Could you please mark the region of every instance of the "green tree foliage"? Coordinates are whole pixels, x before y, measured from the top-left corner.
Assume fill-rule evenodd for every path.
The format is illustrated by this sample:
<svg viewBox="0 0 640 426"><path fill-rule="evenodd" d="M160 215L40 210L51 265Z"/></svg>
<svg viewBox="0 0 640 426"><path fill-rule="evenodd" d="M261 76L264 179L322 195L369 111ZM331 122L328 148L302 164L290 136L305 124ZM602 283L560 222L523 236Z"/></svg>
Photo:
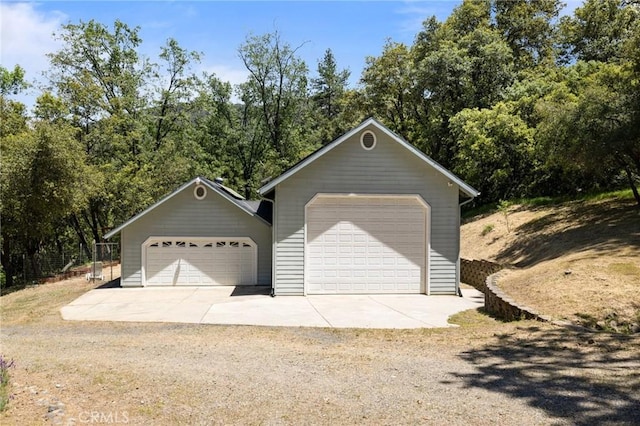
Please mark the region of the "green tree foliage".
<svg viewBox="0 0 640 426"><path fill-rule="evenodd" d="M626 185L636 191L640 179L640 8L636 0L586 0L572 15L558 19L562 4L557 0L463 0L443 22L428 17L411 45L386 40L379 55L367 57L358 87L349 87L350 70L340 69L330 48L319 59L313 78L299 54L304 45L293 47L277 32L248 36L237 51L249 74L246 81L234 87L211 74L196 74L202 54L184 49L175 39L168 39L153 62L141 56L140 30L117 20L111 26L93 21L63 25L57 35L62 47L49 55L48 88L42 91L32 112L11 98L28 87L22 67L0 68L0 202L2 218L2 261L9 283L17 274L17 259L30 258L32 270L38 270L38 254L80 243L88 248L106 232L195 175L226 178L226 183L251 198L264 179L273 176L371 115L482 191L481 203L523 196L560 195Z"/></svg>
<svg viewBox="0 0 640 426"><path fill-rule="evenodd" d="M42 247L55 241L57 229L71 213L79 211L87 201L87 190L91 185L91 175L85 163L82 148L74 135L75 130L66 124L59 124L37 121L34 126L4 138L0 155L3 167L0 173L2 183L1 190L3 226L2 230L3 246L3 265L8 278L13 277L16 267L15 260L20 253L27 254L34 276L39 276L39 265L35 256Z"/></svg>
<svg viewBox="0 0 640 426"><path fill-rule="evenodd" d="M16 65L12 71L0 66L0 96L4 97L13 94L14 96L29 86L25 79L25 73L23 68L18 65Z"/></svg>
<svg viewBox="0 0 640 426"><path fill-rule="evenodd" d="M638 96L634 94L640 89L637 81L627 67L609 63L578 63L574 68L573 79L560 93L554 92L539 102L538 109L543 119L538 129L540 138L553 154L552 159L562 164L566 162L578 163L594 174L605 174L611 183L621 174L633 192L639 205L640 199L637 188L638 179L640 175L640 136L638 115L632 107Z"/></svg>
<svg viewBox="0 0 640 426"><path fill-rule="evenodd" d="M316 122L315 126L320 135L320 140L325 144L331 141L347 130L350 124L345 118L344 112L346 104L346 95L350 73L347 69L339 70L334 56L331 49L327 49L322 59L318 62L317 71L317 77L311 79L311 99L315 109Z"/></svg>
<svg viewBox="0 0 640 426"><path fill-rule="evenodd" d="M637 24L640 17L640 4L624 0L586 0L582 6L576 9L573 16L563 17L560 27L561 33L561 40L570 59L577 59L587 61L591 60L604 62L624 60L627 56L625 50L630 39L637 35Z"/></svg>
<svg viewBox="0 0 640 426"><path fill-rule="evenodd" d="M380 57L367 57L365 69L362 74L361 83L363 87L363 107L368 116L375 116L382 120L403 136L408 136L410 126L409 115L411 100L412 72L412 62L409 48L405 45L387 40Z"/></svg>
<svg viewBox="0 0 640 426"><path fill-rule="evenodd" d="M557 42L556 24L562 5L560 0L496 0L492 3L495 14L496 27L510 46L515 58L515 64L518 69L525 69L539 65L551 65L555 60L555 46Z"/></svg>
<svg viewBox="0 0 640 426"><path fill-rule="evenodd" d="M501 102L488 109L466 109L457 114L451 121L452 133L460 145L456 157L456 172L464 176L485 195L487 202L525 196L529 193L527 185L532 181L531 177L534 170L534 131L514 112L514 106L508 103Z"/></svg>
<svg viewBox="0 0 640 426"><path fill-rule="evenodd" d="M249 73L248 81L239 87L239 91L244 103L250 108L255 108L260 111L261 119L253 121L262 128L255 131L265 131L271 149L275 151L276 156L274 160L280 162L283 168L298 160L305 150L304 141L295 138L297 129L306 127L305 119L308 108L307 95L307 66L297 53L301 46L295 48L282 40L278 31L258 36L249 36L239 49L238 53Z"/></svg>

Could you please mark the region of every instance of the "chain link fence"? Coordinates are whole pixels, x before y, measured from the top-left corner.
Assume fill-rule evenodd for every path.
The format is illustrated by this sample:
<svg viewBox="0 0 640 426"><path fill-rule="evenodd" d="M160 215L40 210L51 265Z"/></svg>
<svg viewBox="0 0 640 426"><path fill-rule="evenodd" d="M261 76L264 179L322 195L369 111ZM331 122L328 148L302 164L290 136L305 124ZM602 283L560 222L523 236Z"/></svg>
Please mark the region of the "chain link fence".
<svg viewBox="0 0 640 426"><path fill-rule="evenodd" d="M84 275L90 271L94 262L100 262L105 269L104 278L112 279L113 275L110 271L110 266L119 263L120 257L119 243L94 243L90 248L80 245L72 249L58 250L41 250L32 257L25 254L13 256L10 260L14 266L14 275L12 281L14 285L36 284L45 281L53 281L73 276Z"/></svg>

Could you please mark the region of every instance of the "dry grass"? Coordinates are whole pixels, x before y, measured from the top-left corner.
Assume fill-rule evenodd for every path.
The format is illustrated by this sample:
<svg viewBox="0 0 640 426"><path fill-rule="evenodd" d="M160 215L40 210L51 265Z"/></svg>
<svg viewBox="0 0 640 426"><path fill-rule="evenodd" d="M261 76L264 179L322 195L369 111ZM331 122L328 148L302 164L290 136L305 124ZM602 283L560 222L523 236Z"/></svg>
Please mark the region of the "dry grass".
<svg viewBox="0 0 640 426"><path fill-rule="evenodd" d="M477 310L460 313L451 319L461 327L452 329L380 330L255 327L141 323L67 322L60 319L59 308L94 285L78 279L21 290L0 298L2 325L2 352L17 362L12 374L12 399L6 412L0 414L0 424L12 425L88 423L92 414L98 415L94 423L162 424L495 424L520 424L523 417L529 424L614 423L626 424L640 421L637 411L640 380L637 350L640 340L624 336L590 335L534 322L501 323Z"/></svg>
<svg viewBox="0 0 640 426"><path fill-rule="evenodd" d="M86 281L84 277L77 277L68 280L30 286L24 289L10 293L0 297L0 306L2 310L2 324L6 326L14 324L25 324L44 321L51 322L57 322L61 321L59 310L71 301L90 290L105 284L105 281ZM113 273L116 278L120 276L120 265L113 266ZM110 276L111 270L106 270L106 276Z"/></svg>
<svg viewBox="0 0 640 426"><path fill-rule="evenodd" d="M586 317L602 319L614 313L619 322L630 323L640 320L640 212L631 200L608 200L572 202L557 206L527 208L520 206L511 207L509 217L512 232L507 232L504 216L500 213L485 216L462 226L462 256L468 258L481 258L497 261L514 267L500 280L500 286L517 300L553 317L581 321ZM483 232L491 224L495 225L491 232Z"/></svg>

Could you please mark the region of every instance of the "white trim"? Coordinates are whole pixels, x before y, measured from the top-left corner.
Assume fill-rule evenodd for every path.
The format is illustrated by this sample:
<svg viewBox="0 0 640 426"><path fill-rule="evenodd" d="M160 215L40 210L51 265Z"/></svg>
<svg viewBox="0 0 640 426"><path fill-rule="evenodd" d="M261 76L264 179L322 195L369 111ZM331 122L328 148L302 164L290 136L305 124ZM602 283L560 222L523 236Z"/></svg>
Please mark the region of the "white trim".
<svg viewBox="0 0 640 426"><path fill-rule="evenodd" d="M431 239L431 206L420 194L371 194L361 193L357 194L351 193L317 193L304 205L303 244L303 295L307 297L307 272L308 266L307 255L307 226L308 208L319 198L374 198L372 199L381 198L410 199L418 201L425 209L425 225L424 230L425 252L425 256L424 275L421 279L421 294L431 295L430 281L431 273L430 263Z"/></svg>
<svg viewBox="0 0 640 426"><path fill-rule="evenodd" d="M277 209L276 200L272 200L272 223L273 221L272 230L272 254L271 258L272 266L272 272L271 283L273 295L276 296L277 294L276 288L277 266L276 256L277 254L277 231L278 227L277 225L278 221L277 219L278 217L276 213Z"/></svg>
<svg viewBox="0 0 640 426"><path fill-rule="evenodd" d="M288 170L259 189L260 194L266 193L285 180L339 145L343 142L364 129L369 126L375 127L387 135L394 141L400 144L426 163L444 175L450 180L458 185L460 190L472 198L477 197L480 193L451 172L426 155L399 136L373 118L369 118L358 126L314 153L310 155L293 167Z"/></svg>
<svg viewBox="0 0 640 426"><path fill-rule="evenodd" d="M363 149L367 151L373 150L376 146L377 142L377 138L375 133L371 130L367 130L363 132L362 133L360 137L360 143ZM373 138L373 144L369 147L366 146L364 142L364 137L367 135L371 135Z"/></svg>
<svg viewBox="0 0 640 426"><path fill-rule="evenodd" d="M141 286L147 286L146 277L146 259L147 261L146 249L152 244L157 242L168 241L182 240L186 241L201 242L205 241L214 243L220 241L227 241L231 240L249 244L255 248L252 260L251 281L257 285L258 254L259 246L251 237L200 237L178 236L150 236L141 245Z"/></svg>
<svg viewBox="0 0 640 426"><path fill-rule="evenodd" d="M206 199L207 192L206 188L204 185L200 184L196 184L193 191L194 197L198 200L203 200L205 197ZM198 194L198 189L203 189L204 193L200 196Z"/></svg>

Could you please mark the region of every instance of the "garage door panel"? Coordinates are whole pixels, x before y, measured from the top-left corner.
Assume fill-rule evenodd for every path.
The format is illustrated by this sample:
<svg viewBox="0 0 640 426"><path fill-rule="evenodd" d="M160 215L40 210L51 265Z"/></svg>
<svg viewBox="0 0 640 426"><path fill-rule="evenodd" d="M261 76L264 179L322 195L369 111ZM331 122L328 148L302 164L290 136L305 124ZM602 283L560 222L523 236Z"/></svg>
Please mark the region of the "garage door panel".
<svg viewBox="0 0 640 426"><path fill-rule="evenodd" d="M340 197L320 196L308 206L306 219L307 241L306 251L307 255L307 292L311 294L334 293L418 293L424 289L426 257L426 206L413 197L370 197L364 196Z"/></svg>
<svg viewBox="0 0 640 426"><path fill-rule="evenodd" d="M158 241L151 240L143 249L145 253L145 265L146 285L173 286L187 285L194 286L227 285L252 285L256 283L257 269L257 248L254 243L245 238L241 238L222 240L211 239L165 238L160 237Z"/></svg>

